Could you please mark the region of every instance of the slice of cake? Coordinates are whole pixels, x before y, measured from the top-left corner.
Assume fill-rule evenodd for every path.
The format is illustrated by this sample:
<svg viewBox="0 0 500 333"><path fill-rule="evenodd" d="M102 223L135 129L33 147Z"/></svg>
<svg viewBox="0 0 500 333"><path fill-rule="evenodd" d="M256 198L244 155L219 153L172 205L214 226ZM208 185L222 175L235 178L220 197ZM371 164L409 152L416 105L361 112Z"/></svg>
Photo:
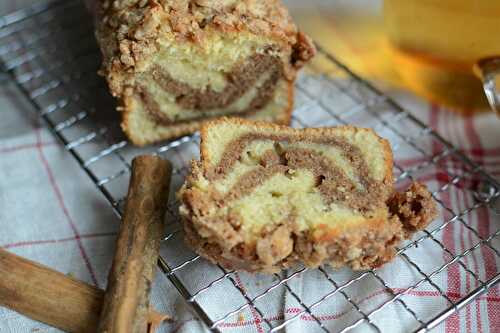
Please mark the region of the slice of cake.
<svg viewBox="0 0 500 333"><path fill-rule="evenodd" d="M285 124L289 122L293 102L294 82L297 70L314 55L315 50L309 39L297 30L288 13L279 0L101 0L97 7L97 28L96 35L103 54L102 74L106 77L112 94L120 100L119 108L123 113L122 127L133 143L143 145L193 132L198 129L203 120L223 116L239 116Z"/></svg>
<svg viewBox="0 0 500 333"><path fill-rule="evenodd" d="M425 227L436 216L436 208L430 194L423 185L415 183L404 193L397 193L394 188L392 171L393 159L389 143L368 129L348 127L296 129L260 122L252 122L239 119L220 119L203 126L201 132L201 160L193 163L191 173L179 193L181 203L180 212L183 217L187 243L199 254L228 268L251 271L272 272L300 262L310 267L326 264L336 267L347 266L357 270L378 267L394 257L398 243Z"/></svg>

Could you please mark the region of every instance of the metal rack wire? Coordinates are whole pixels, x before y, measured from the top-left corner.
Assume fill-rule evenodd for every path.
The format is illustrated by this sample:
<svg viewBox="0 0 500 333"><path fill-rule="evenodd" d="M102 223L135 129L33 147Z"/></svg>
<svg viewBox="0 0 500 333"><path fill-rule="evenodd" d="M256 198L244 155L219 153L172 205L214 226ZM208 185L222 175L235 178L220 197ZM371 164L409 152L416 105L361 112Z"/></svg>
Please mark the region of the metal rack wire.
<svg viewBox="0 0 500 333"><path fill-rule="evenodd" d="M268 279L261 277L258 291L252 294L242 286L236 273L208 263L184 247L174 199L169 205L169 232L163 241L159 263L160 268L207 326L216 332L225 323L230 323L240 312L251 310L265 331L275 332L305 316L317 325L318 330L345 332L362 326L381 332L381 316L391 307L397 306L408 319L408 331L425 332L435 327L500 282L500 271L490 275L467 262L467 258L477 251L488 251L498 263L500 252L493 244L500 236L500 225L486 235L468 223L471 213L481 210L492 210L496 215L500 213L493 205L500 195L500 184L435 132L389 98L349 70L334 57L321 49L315 62L298 81L293 126L324 126L348 123L373 128L391 141L396 158L395 171L398 187L422 177L429 172L437 173L439 181L428 184L440 206L443 218L402 246L393 265L403 265L413 278L396 288L394 281L379 269L358 273L333 271L327 268L316 270L301 268L277 274ZM120 216L130 172L130 160L138 153L149 152L159 154L173 161L175 167L172 192L178 188L187 170L186 156L195 157L198 150L198 137L194 135L152 147L141 149L131 146L121 134L113 104L101 79L95 74L99 64L100 56L93 39L91 23L80 2L58 0L36 5L0 18L0 65L35 108L110 204L115 213ZM277 320L265 316L261 305L276 293L282 293L295 300L299 307L293 314ZM473 281L461 297L452 297L444 291L439 276L455 266ZM404 298L424 285L439 295L446 304L431 312L414 307ZM331 328L319 314L321 308L333 300L356 314L354 319ZM474 242L470 248L460 251L448 248L441 236L451 225L459 225ZM294 287L293 282L299 277L306 279L314 278L328 287L321 299L307 301ZM388 297L373 306L367 307L353 296L353 289L370 284L383 288ZM204 302L204 295L222 291L241 295L241 303L219 308L218 313L212 313ZM422 264L420 251L433 246L443 257L443 263L430 269ZM470 206L454 208L445 197L454 191L469 197ZM205 280L202 288L193 289L182 276L203 271ZM417 162L410 165L402 162L407 155L417 156Z"/></svg>

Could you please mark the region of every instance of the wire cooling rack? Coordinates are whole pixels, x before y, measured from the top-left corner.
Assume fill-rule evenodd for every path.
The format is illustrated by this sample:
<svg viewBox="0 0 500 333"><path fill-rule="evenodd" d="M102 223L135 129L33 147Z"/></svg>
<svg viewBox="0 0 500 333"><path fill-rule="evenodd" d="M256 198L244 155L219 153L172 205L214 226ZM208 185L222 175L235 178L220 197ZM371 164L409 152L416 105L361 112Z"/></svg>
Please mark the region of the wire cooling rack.
<svg viewBox="0 0 500 333"><path fill-rule="evenodd" d="M467 305L500 281L500 272L487 273L482 264L472 265L468 259L477 251L487 252L498 263L500 255L494 244L500 236L499 224L485 234L480 232L469 222L472 214L482 210L490 210L495 214L500 214L494 204L499 196L499 183L432 130L368 83L352 73L333 56L321 50L314 63L308 67L297 83L296 109L293 116L293 126L330 126L347 123L372 128L391 141L395 155L395 172L399 188L413 180L425 180L429 172L438 176L426 181L441 209L441 218L400 248L396 259L392 264L407 270L405 276L411 277L397 283L381 269L363 272L333 271L327 268L316 270L298 268L277 274L270 278L245 276L257 286L251 292L243 288L236 273L208 263L184 247L174 195L187 171L187 157L197 157L198 137L194 135L156 146L140 149L131 146L122 135L113 103L102 80L95 74L101 59L93 38L91 22L80 1L58 1L39 4L0 18L0 62L3 72L16 82L20 90L32 104L109 203L116 214L121 216L130 173L130 161L136 154L148 152L158 154L172 161L175 167L168 221L168 233L162 244L159 266L196 313L211 330L217 331L235 321L240 313L251 310L256 322L261 324L262 331L278 331L304 318L317 324L317 330L343 332L362 327L380 332L386 314L396 307L407 323L404 331L427 332ZM263 306L279 295L285 295L298 305L292 313L278 318L267 318ZM472 281L459 296L449 295L443 286L443 274L454 268ZM473 245L468 249L457 251L446 244L442 236L453 225L460 226ZM299 279L313 279L325 289L324 295L315 300L308 299L297 290L293 281ZM333 326L326 323L320 308L329 307L334 299L336 308L355 314ZM354 296L355 291L368 287L383 289L386 298L368 306ZM434 295L432 310L414 306L406 297L413 292L423 290ZM470 199L466 207L455 207L446 198L457 193ZM443 261L431 268L424 263L431 247ZM215 312L208 304L205 295L217 295L220 301ZM185 276L199 274L204 281L193 288ZM237 304L222 301L227 293L242 296Z"/></svg>

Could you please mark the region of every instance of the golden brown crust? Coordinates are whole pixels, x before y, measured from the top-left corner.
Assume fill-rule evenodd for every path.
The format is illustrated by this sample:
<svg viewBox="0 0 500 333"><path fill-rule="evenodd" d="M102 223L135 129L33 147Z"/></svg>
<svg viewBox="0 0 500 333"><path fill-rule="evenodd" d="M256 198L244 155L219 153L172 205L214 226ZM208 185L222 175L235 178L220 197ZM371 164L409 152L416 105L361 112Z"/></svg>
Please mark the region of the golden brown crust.
<svg viewBox="0 0 500 333"><path fill-rule="evenodd" d="M219 196L217 191L211 192L200 191L192 186L207 169L214 167L206 140L211 129L224 123L253 126L256 131L264 129L281 133L288 132L310 143L312 137L330 137L338 135L338 131L358 132L371 130L351 127L308 129L298 130L273 124L236 119L222 118L206 124L201 128L201 161L193 162L192 170L179 194L181 205L180 212L184 222L187 243L198 253L212 261L231 269L270 273L302 262L309 267L316 267L322 264L328 264L334 267L348 266L356 270L368 269L378 267L391 260L396 255L396 248L401 240L410 238L414 233L425 228L436 215L435 204L425 186L414 182L405 193L398 193L394 190L392 170L392 152L387 141L378 137L373 138L380 141L385 160L385 177L387 186L391 193L385 197L382 207L368 212L364 219L333 224L320 224L312 229L305 229L298 226L296 222L297 217L292 214L285 217L281 222L263 227L256 237L247 235L247 230L241 227L241 218L233 213L223 218L213 217L210 212L214 199L217 207L221 207L232 200ZM270 168L283 166L270 163ZM248 183L245 188L251 187Z"/></svg>

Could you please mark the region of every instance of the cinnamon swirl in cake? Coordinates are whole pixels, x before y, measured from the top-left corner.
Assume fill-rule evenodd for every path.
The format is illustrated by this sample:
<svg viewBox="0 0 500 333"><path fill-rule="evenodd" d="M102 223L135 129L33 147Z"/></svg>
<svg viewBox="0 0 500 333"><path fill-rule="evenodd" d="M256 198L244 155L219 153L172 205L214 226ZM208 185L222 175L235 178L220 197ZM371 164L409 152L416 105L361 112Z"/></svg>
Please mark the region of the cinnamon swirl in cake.
<svg viewBox="0 0 500 333"><path fill-rule="evenodd" d="M297 129L260 122L252 122L239 119L221 119L209 123L201 129L201 160L193 163L191 172L179 193L181 203L180 212L184 222L187 243L201 255L228 268L251 271L272 272L300 262L310 267L326 264L336 267L348 266L357 270L379 267L393 258L398 244L426 226L436 216L436 208L430 194L423 185L414 182L404 194L395 191L392 169L393 157L389 143L368 129L348 127Z"/></svg>
<svg viewBox="0 0 500 333"><path fill-rule="evenodd" d="M314 55L315 50L309 39L297 30L288 13L279 0L101 0L98 7L96 35L104 57L102 71L108 82L111 92L120 102L119 108L123 113L122 127L132 142L141 145L175 137L196 131L204 120L224 116L239 116L285 124L289 122L293 101L294 82L297 70Z"/></svg>

